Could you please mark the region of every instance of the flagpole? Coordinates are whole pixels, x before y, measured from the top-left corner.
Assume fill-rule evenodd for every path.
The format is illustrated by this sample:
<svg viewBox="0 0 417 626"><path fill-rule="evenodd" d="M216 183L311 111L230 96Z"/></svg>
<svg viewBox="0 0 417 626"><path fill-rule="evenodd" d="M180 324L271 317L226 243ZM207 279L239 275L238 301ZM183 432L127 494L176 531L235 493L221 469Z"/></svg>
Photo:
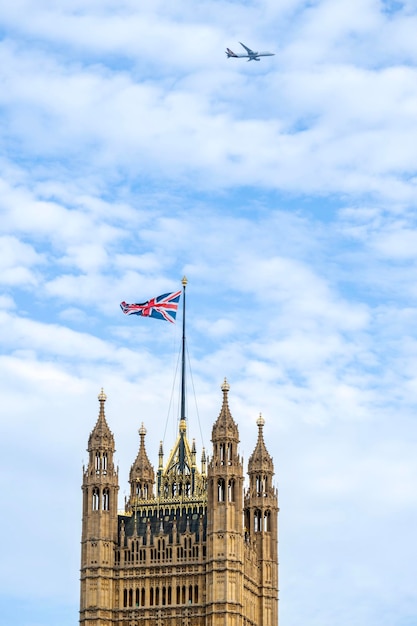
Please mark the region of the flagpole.
<svg viewBox="0 0 417 626"><path fill-rule="evenodd" d="M186 420L185 411L185 314L186 292L187 279L185 276L182 278L183 292L183 308L182 331L182 357L181 386L181 420Z"/></svg>

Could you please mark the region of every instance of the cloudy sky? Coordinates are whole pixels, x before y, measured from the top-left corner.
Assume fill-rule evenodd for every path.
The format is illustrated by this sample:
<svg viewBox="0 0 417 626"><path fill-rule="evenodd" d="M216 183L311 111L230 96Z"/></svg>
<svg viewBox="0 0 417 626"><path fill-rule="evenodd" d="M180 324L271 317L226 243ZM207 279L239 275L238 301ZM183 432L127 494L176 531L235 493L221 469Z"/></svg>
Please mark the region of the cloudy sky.
<svg viewBox="0 0 417 626"><path fill-rule="evenodd" d="M180 287L182 275L187 275L187 344L192 376L188 377L189 436L210 451L211 426L220 411L222 378L230 381L230 408L240 428L241 450L246 462L255 444L259 411L265 418L265 440L274 459L280 502L280 626L414 626L417 621L417 420L417 5L415 0L215 0L138 3L132 0L18 0L0 3L0 350L2 535L0 626L71 626L78 623L82 468L88 436L97 418L100 387L107 393L106 416L115 436L120 473L120 509L139 440L136 429L145 422L148 454L156 465L160 437L168 454L176 432L176 371L182 325L121 315L119 301L137 302ZM276 53L258 63L224 57L227 46L240 53L239 42Z"/></svg>

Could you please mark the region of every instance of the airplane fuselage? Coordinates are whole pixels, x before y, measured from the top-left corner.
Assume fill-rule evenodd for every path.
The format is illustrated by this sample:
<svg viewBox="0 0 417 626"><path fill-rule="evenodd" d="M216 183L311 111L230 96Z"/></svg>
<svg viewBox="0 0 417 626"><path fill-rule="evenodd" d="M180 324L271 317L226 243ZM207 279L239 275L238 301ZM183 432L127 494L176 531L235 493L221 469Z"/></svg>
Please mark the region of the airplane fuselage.
<svg viewBox="0 0 417 626"><path fill-rule="evenodd" d="M226 52L227 58L245 58L249 61L255 60L256 61L260 61L260 57L267 56L273 56L276 54L266 51L258 52L253 51L244 44L239 42L242 47L246 50L246 54L238 54L234 53L230 48L226 48Z"/></svg>

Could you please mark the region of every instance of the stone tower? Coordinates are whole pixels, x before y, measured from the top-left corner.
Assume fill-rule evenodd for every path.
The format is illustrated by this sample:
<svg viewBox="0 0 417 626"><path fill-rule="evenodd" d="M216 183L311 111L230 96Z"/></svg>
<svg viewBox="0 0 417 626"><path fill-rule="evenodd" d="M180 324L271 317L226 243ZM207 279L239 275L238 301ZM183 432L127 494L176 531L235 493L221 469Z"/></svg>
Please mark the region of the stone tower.
<svg viewBox="0 0 417 626"><path fill-rule="evenodd" d="M83 475L83 508L80 625L88 626L278 626L277 492L272 483L274 472L272 460L266 449L263 436L264 419L258 418L258 441L249 462L249 487L244 491L243 463L238 451L239 433L228 404L229 385L226 380L222 386L223 400L220 413L212 428L212 456L207 460L204 448L198 464L195 442L189 443L187 435L188 424L184 416L179 422L177 439L165 463L162 442L159 448L157 473L148 459L145 444L146 430L143 424L139 430L139 449L129 474L130 494L123 513L117 513L118 477L113 465L114 441L104 415L105 393L99 394L100 410L98 421L89 438L89 464Z"/></svg>
<svg viewBox="0 0 417 626"><path fill-rule="evenodd" d="M113 624L114 590L114 554L118 539L117 518L118 474L114 467L113 457L115 450L113 436L106 421L104 407L106 396L102 390L98 397L100 406L98 419L88 441L89 462L87 468L83 468L83 503L81 553L81 587L80 624L87 624L91 626L108 626Z"/></svg>
<svg viewBox="0 0 417 626"><path fill-rule="evenodd" d="M255 544L259 569L259 582L258 623L268 626L276 625L278 617L278 561L277 542L278 530L277 526L278 518L278 496L277 491L272 482L274 473L273 461L266 448L263 436L264 419L260 415L257 421L258 429L258 439L255 449L250 458L248 466L249 486L245 495L244 506L246 531L250 537L255 537Z"/></svg>
<svg viewBox="0 0 417 626"><path fill-rule="evenodd" d="M222 385L223 401L220 413L212 429L213 454L208 467L207 549L210 558L207 564L207 626L236 626L242 623L244 604L243 594L244 588L244 534L242 513L243 509L243 465L238 453L239 435L238 428L231 415L228 403L229 386L226 379Z"/></svg>

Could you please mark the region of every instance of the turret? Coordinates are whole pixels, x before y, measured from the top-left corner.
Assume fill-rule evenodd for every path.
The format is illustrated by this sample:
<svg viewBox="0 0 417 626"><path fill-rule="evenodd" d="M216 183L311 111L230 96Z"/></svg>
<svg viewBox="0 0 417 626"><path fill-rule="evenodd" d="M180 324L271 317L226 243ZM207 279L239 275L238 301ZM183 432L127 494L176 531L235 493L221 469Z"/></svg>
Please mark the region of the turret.
<svg viewBox="0 0 417 626"><path fill-rule="evenodd" d="M239 435L238 428L231 414L228 403L228 394L230 386L225 378L222 388L223 401L220 413L213 427L212 432L213 454L208 467L209 490L208 495L209 509L211 504L224 503L233 505L233 509L240 512L233 525L236 526L236 530L241 530L240 513L243 507L243 472L242 461L238 454Z"/></svg>
<svg viewBox="0 0 417 626"><path fill-rule="evenodd" d="M140 441L139 450L135 462L132 464L129 477L129 481L131 489L128 509L142 500L148 500L154 497L155 474L146 452L145 443L146 430L142 422L141 428L139 430Z"/></svg>
<svg viewBox="0 0 417 626"><path fill-rule="evenodd" d="M117 539L117 513L118 473L114 466L113 457L115 450L114 439L106 421L104 407L106 400L106 394L102 389L98 397L100 406L98 419L88 441L89 462L87 468L83 468L83 505L81 567L81 597L80 624L89 624L89 626L105 626L112 623L112 587L110 583L100 587L92 583L98 575L111 579L114 562L114 549ZM87 587L89 590L87 602ZM96 590L93 594L90 589Z"/></svg>
<svg viewBox="0 0 417 626"><path fill-rule="evenodd" d="M248 473L250 480L249 494L253 497L258 497L263 498L277 495L276 491L273 487L272 480L274 473L274 468L272 458L268 452L264 441L263 432L265 421L261 414L257 420L258 432L258 439L254 450L249 459L248 468Z"/></svg>
<svg viewBox="0 0 417 626"><path fill-rule="evenodd" d="M228 403L229 384L225 378L222 386L223 398L221 410L212 430L213 453L208 465L207 481L208 491L207 518L207 552L212 555L207 567L207 601L212 607L212 612L207 623L210 626L220 623L225 626L237 623L237 616L242 614L244 569L243 560L243 524L242 520L243 502L243 463L238 453L239 435L237 426L231 414Z"/></svg>
<svg viewBox="0 0 417 626"><path fill-rule="evenodd" d="M272 458L268 452L264 441L263 430L265 421L261 414L257 420L258 432L257 442L248 464L249 487L245 495L245 530L248 537L255 543L261 571L262 593L260 608L260 618L269 614L272 623L276 623L278 616L278 591L277 544L278 530L277 526L278 502L277 490L273 485L274 467Z"/></svg>
<svg viewBox="0 0 417 626"><path fill-rule="evenodd" d="M110 520L117 512L118 473L114 466L113 456L115 451L114 437L107 424L104 407L107 398L102 388L98 397L100 406L97 422L89 437L88 444L89 462L87 468L83 468L84 472L83 479L83 520L89 519L89 524L83 524L83 532L88 533L93 531L97 537L100 529L104 531L103 524L108 538L114 530L111 526Z"/></svg>

